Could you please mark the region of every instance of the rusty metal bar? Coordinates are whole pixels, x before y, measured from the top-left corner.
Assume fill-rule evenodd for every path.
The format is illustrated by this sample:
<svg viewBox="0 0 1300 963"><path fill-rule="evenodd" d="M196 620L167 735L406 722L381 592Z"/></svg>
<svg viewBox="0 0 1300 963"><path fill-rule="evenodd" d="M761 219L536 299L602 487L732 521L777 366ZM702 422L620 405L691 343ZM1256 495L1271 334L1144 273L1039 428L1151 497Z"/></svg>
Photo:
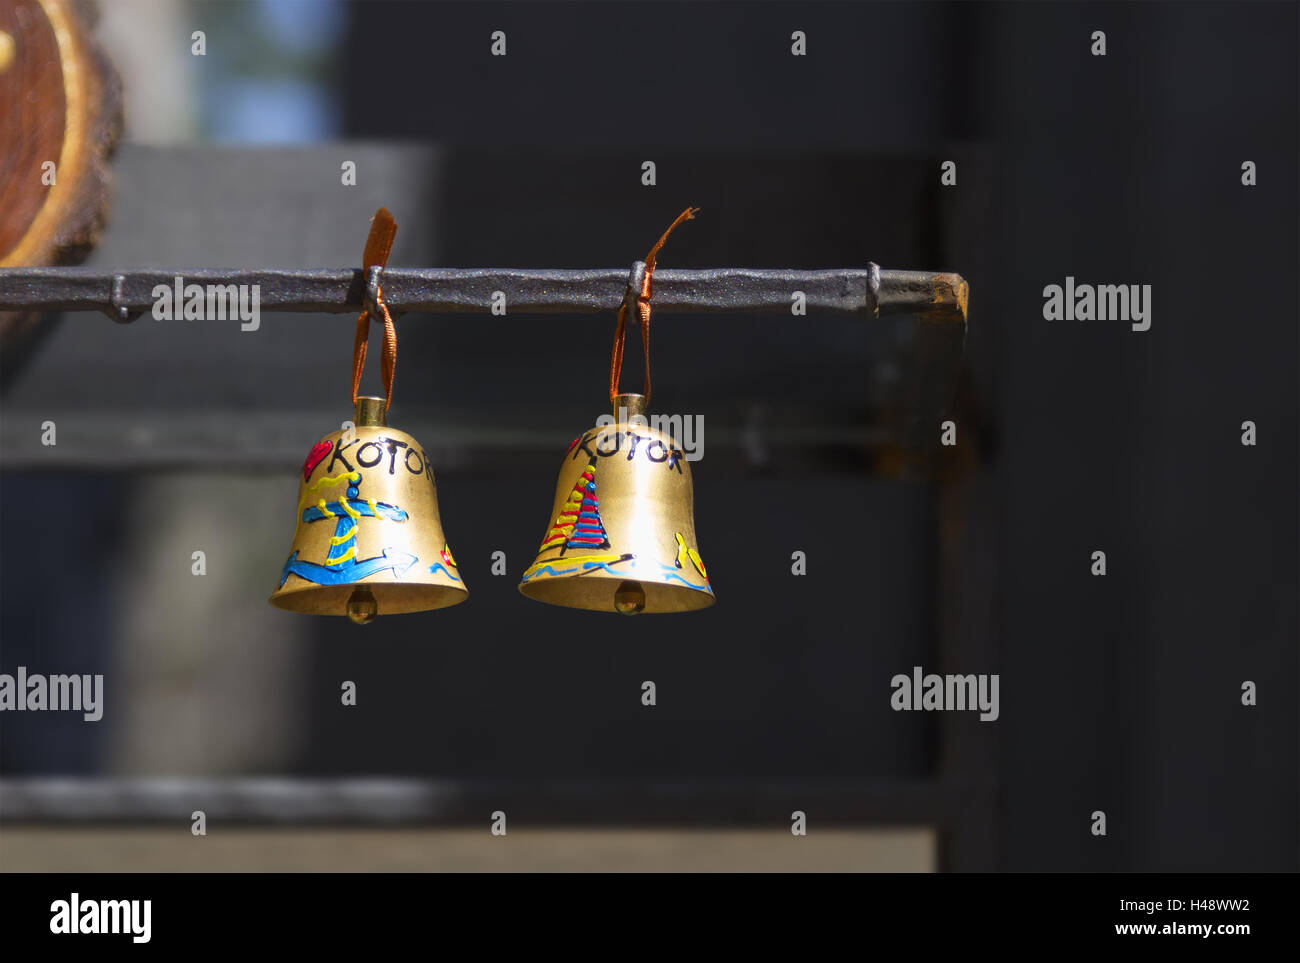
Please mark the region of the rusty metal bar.
<svg viewBox="0 0 1300 963"><path fill-rule="evenodd" d="M807 313L912 314L930 321L965 323L967 283L958 275L932 272L885 270L870 262L865 268L821 270L723 268L696 270L664 269L655 271L653 297L656 313L789 313L797 291L802 293ZM306 313L359 313L366 301L368 280L362 269L290 270L158 270L106 271L81 268L0 268L0 310L101 311L117 321L130 322L152 311L157 287L175 288L178 276L184 285L257 285L259 310ZM508 313L590 313L617 310L628 288L628 269L522 269L386 268L380 278L385 302L393 313L491 313L495 292L503 293ZM633 274L645 268L642 262L634 263Z"/></svg>

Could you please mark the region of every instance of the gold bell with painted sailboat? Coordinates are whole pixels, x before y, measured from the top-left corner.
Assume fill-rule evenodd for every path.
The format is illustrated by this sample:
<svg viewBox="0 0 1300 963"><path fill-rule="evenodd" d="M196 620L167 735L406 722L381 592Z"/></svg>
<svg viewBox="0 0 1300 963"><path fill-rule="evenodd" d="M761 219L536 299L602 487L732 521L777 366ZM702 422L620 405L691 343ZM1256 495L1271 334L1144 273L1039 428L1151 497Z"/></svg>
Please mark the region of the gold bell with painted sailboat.
<svg viewBox="0 0 1300 963"><path fill-rule="evenodd" d="M644 394L622 393L619 389L628 301L620 308L611 363L610 388L612 414L574 440L563 458L548 525L533 563L523 573L519 589L527 597L559 606L624 614L686 612L713 605L715 597L695 534L691 463L670 435L653 427L647 413L650 387L648 339L652 275L658 251L675 226L694 215L690 208L676 220L647 256L639 292L635 292L646 362Z"/></svg>
<svg viewBox="0 0 1300 963"><path fill-rule="evenodd" d="M352 422L321 438L308 453L302 467L293 541L269 603L283 609L309 614L346 615L355 623L366 624L380 615L400 614L446 607L465 600L468 592L443 532L434 475L427 452L413 436L386 425L396 357L395 326L378 290L373 308L382 316L385 334L382 367L385 398L357 395L366 354L371 309L361 312L354 349ZM386 263L396 227L387 211L381 208L375 217L365 253L365 269Z"/></svg>

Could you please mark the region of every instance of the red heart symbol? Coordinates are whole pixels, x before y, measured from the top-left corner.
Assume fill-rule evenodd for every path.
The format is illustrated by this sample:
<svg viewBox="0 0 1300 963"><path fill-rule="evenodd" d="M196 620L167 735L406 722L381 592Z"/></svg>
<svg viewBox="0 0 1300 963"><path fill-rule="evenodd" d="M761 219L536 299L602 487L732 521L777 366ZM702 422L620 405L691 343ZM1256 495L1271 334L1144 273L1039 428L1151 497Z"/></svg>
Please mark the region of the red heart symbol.
<svg viewBox="0 0 1300 963"><path fill-rule="evenodd" d="M304 483L308 481L313 471L328 454L334 449L330 442L322 440L314 446L304 462L303 469Z"/></svg>

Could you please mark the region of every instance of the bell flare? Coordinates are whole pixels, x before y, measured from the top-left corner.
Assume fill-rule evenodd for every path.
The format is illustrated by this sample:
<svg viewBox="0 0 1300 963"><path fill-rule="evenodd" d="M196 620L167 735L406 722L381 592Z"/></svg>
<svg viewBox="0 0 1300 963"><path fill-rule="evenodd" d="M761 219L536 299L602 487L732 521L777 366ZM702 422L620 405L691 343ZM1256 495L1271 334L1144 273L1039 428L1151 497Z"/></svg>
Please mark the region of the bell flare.
<svg viewBox="0 0 1300 963"><path fill-rule="evenodd" d="M440 609L466 600L468 592L442 528L433 471L425 451L411 435L381 424L364 423L360 401L356 427L327 434L311 448L302 468L293 541L269 603L279 608L300 613L345 616L364 625L379 616Z"/></svg>
<svg viewBox="0 0 1300 963"><path fill-rule="evenodd" d="M520 585L521 593L536 601L559 606L584 610L625 614L658 614L693 611L711 606L716 600L712 592L699 592L658 582L603 576L585 576L569 586L561 578L542 579ZM644 594L640 600L624 601L629 580Z"/></svg>
<svg viewBox="0 0 1300 963"><path fill-rule="evenodd" d="M693 487L689 462L668 435L636 419L595 427L576 439L562 462L549 524L534 561L524 572L518 590L531 599L559 606L632 615L694 611L714 604L715 597L696 539L693 512Z"/></svg>
<svg viewBox="0 0 1300 963"><path fill-rule="evenodd" d="M322 586L275 592L269 600L272 605L283 610L305 614L332 615L347 616L359 624L366 624L379 615L407 614L444 608L463 602L468 598L468 590L463 587L456 588L409 582L397 582L386 584L371 582L364 585L373 598L374 612L370 617L355 615L349 608L360 585Z"/></svg>

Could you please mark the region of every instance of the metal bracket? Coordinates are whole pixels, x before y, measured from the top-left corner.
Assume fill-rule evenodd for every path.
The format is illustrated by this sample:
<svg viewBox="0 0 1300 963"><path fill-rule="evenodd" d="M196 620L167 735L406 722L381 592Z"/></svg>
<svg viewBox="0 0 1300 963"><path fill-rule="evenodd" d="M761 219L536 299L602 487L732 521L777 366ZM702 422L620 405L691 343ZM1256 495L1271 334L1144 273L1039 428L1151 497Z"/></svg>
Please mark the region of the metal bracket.
<svg viewBox="0 0 1300 963"><path fill-rule="evenodd" d="M118 274L113 277L110 299L110 308L109 315L113 320L124 324L134 322L141 312L131 310L124 302L124 294L125 278L123 274Z"/></svg>
<svg viewBox="0 0 1300 963"><path fill-rule="evenodd" d="M633 262L630 271L623 303L629 317L639 317L639 315L634 315L632 310L640 296L641 289L645 279L646 265L644 261L638 260Z"/></svg>
<svg viewBox="0 0 1300 963"><path fill-rule="evenodd" d="M367 277L365 301L364 309L368 312L371 321L377 323L383 323L383 315L379 308L380 290L380 280L384 269L384 265L374 265L367 271ZM386 301L384 306L388 306Z"/></svg>

